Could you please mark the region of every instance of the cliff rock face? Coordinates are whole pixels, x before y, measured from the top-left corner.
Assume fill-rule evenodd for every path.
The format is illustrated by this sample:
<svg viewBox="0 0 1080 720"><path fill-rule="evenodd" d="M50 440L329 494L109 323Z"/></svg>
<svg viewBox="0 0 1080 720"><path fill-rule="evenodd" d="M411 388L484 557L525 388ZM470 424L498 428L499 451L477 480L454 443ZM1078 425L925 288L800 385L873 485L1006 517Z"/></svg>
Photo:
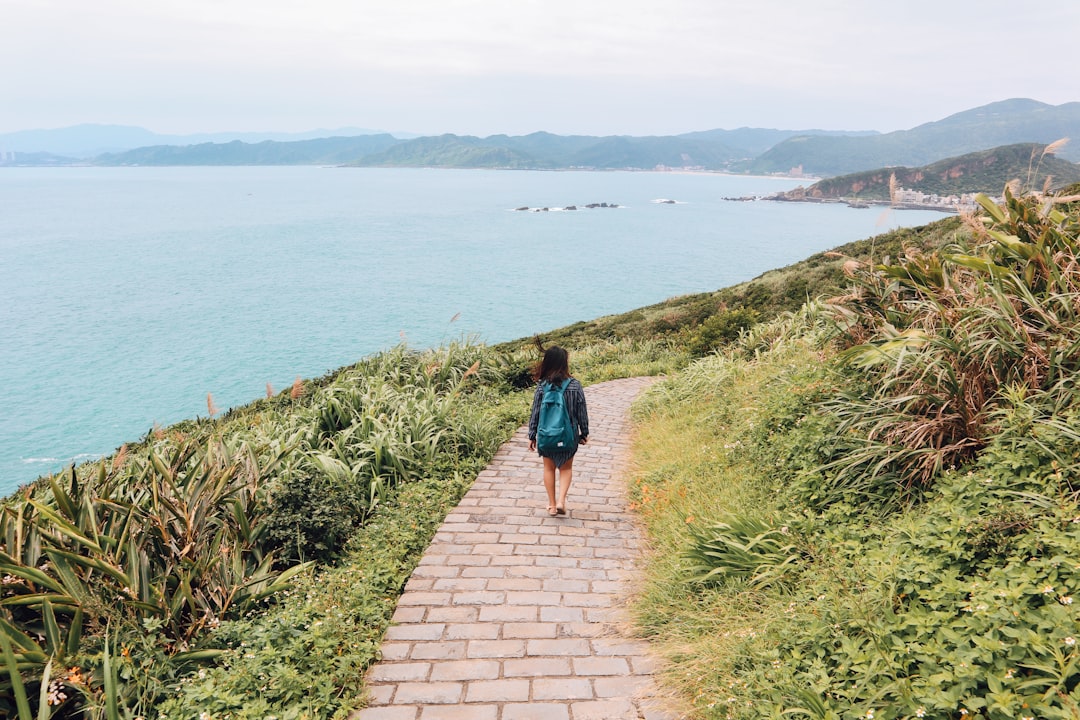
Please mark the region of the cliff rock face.
<svg viewBox="0 0 1080 720"><path fill-rule="evenodd" d="M1000 147L944 160L919 168L885 168L822 180L806 188L798 188L785 194L784 199L794 200L811 199L824 200L850 198L873 200L887 200L890 196L890 177L895 175L898 187L930 194L951 195L980 192L997 195L1010 180L1019 179L1025 186L1041 188L1049 176L1051 187L1060 187L1080 180L1080 166L1044 152L1046 145L1027 143Z"/></svg>

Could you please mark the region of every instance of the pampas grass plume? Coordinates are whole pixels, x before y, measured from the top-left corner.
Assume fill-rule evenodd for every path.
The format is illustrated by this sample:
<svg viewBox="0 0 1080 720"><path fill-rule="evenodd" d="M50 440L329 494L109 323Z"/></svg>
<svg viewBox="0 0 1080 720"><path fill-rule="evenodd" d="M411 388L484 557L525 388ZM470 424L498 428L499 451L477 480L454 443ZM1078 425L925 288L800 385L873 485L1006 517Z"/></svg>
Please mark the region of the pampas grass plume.
<svg viewBox="0 0 1080 720"><path fill-rule="evenodd" d="M1043 155L1053 155L1070 142L1068 137L1063 137L1047 145L1043 151Z"/></svg>
<svg viewBox="0 0 1080 720"><path fill-rule="evenodd" d="M271 383L267 381L266 386L266 397L271 398L275 395L275 391Z"/></svg>
<svg viewBox="0 0 1080 720"><path fill-rule="evenodd" d="M291 399L296 400L300 398L304 393L303 383L300 377L298 376L292 385L290 392Z"/></svg>
<svg viewBox="0 0 1080 720"><path fill-rule="evenodd" d="M207 393L207 407L209 415L211 418L215 416L219 411L219 410L214 403L211 393Z"/></svg>

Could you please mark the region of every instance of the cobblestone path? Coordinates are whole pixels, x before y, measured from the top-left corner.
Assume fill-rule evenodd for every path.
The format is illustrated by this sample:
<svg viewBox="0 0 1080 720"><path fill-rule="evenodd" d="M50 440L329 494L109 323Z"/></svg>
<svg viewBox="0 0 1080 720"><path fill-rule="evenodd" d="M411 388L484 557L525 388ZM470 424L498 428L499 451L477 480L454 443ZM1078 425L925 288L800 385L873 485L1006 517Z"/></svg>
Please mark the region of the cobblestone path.
<svg viewBox="0 0 1080 720"><path fill-rule="evenodd" d="M576 456L567 517L548 517L539 457L528 449L525 427L505 444L443 524L407 584L382 645L382 660L368 671L371 705L353 716L357 720L609 720L641 718L656 720L675 718L654 699L653 664L646 642L621 636L625 601L634 579L643 536L628 510L620 473L628 447L628 410L631 402L655 378L631 378L600 383L586 388L591 434Z"/></svg>

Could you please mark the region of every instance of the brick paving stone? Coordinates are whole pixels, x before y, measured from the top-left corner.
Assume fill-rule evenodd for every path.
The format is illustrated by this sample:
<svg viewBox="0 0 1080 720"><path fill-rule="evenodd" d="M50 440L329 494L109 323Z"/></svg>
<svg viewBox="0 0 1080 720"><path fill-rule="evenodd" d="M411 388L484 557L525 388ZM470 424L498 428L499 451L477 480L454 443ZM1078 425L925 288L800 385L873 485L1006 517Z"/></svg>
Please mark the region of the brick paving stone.
<svg viewBox="0 0 1080 720"><path fill-rule="evenodd" d="M522 591L541 591L544 581L534 578L513 577L511 578L493 578L488 581L488 589L493 590Z"/></svg>
<svg viewBox="0 0 1080 720"><path fill-rule="evenodd" d="M412 647L412 643L402 642L384 642L380 649L380 656L382 660L389 661L404 660L409 657Z"/></svg>
<svg viewBox="0 0 1080 720"><path fill-rule="evenodd" d="M507 591L505 594L505 601L507 605L530 606L560 606L561 594L557 592L529 591Z"/></svg>
<svg viewBox="0 0 1080 720"><path fill-rule="evenodd" d="M484 622L527 623L537 621L540 609L534 606L521 605L519 606L487 606L479 608L479 621Z"/></svg>
<svg viewBox="0 0 1080 720"><path fill-rule="evenodd" d="M580 702L573 703L571 707L574 720L610 720L614 718L636 718L638 713L629 699L612 699L610 700L603 700Z"/></svg>
<svg viewBox="0 0 1080 720"><path fill-rule="evenodd" d="M486 578L449 578L433 579L431 589L437 591L479 591L486 590L488 581Z"/></svg>
<svg viewBox="0 0 1080 720"><path fill-rule="evenodd" d="M398 607L395 611L392 617L392 622L397 624L404 623L415 623L423 621L428 610L425 605L420 607Z"/></svg>
<svg viewBox="0 0 1080 720"><path fill-rule="evenodd" d="M455 606L453 607L432 607L427 612L426 621L436 623L468 623L475 622L478 618L479 612L479 608L472 606Z"/></svg>
<svg viewBox="0 0 1080 720"><path fill-rule="evenodd" d="M554 679L544 678L533 679L533 700L569 700L594 699L592 683L588 678L558 678Z"/></svg>
<svg viewBox="0 0 1080 720"><path fill-rule="evenodd" d="M507 593L503 591L467 591L463 592L455 592L452 596L452 603L455 605L503 605L506 601L506 597ZM449 600L445 603L438 604L449 604Z"/></svg>
<svg viewBox="0 0 1080 720"><path fill-rule="evenodd" d="M497 720L499 711L499 705L486 705L482 706L474 705L456 705L452 706L431 706L422 708L420 720Z"/></svg>
<svg viewBox="0 0 1080 720"><path fill-rule="evenodd" d="M583 608L544 607L540 609L540 620L543 622L584 622L584 612Z"/></svg>
<svg viewBox="0 0 1080 720"><path fill-rule="evenodd" d="M384 685L373 685L369 686L368 696L371 705L386 705L390 703L393 693L396 689L396 685L392 684L386 684Z"/></svg>
<svg viewBox="0 0 1080 720"><path fill-rule="evenodd" d="M502 578L507 577L508 569L500 567L470 567L461 570L461 577L468 578L474 578L478 577L487 578Z"/></svg>
<svg viewBox="0 0 1080 720"><path fill-rule="evenodd" d="M469 658L513 658L524 657L526 653L526 641L522 640L473 640L468 643L465 654Z"/></svg>
<svg viewBox="0 0 1080 720"><path fill-rule="evenodd" d="M356 720L415 720L420 708L416 706L403 706L387 706L367 708L352 716Z"/></svg>
<svg viewBox="0 0 1080 720"><path fill-rule="evenodd" d="M446 630L446 637L448 640L459 639L494 639L498 637L501 629L499 625L494 623L463 623L447 625ZM396 629L392 627L387 631Z"/></svg>
<svg viewBox="0 0 1080 720"><path fill-rule="evenodd" d="M512 638L532 639L533 638L555 638L557 634L557 626L551 623L534 623L524 622L522 623L507 623L502 626L502 637L507 639Z"/></svg>
<svg viewBox="0 0 1080 720"><path fill-rule="evenodd" d="M594 680L595 693L597 698L634 697L648 691L652 683L651 677L643 676L633 676L629 677L601 677Z"/></svg>
<svg viewBox="0 0 1080 720"><path fill-rule="evenodd" d="M540 677L563 676L572 674L570 660L563 658L525 658L521 659L508 659L503 662L503 673L505 677Z"/></svg>
<svg viewBox="0 0 1080 720"><path fill-rule="evenodd" d="M407 591L400 596L398 603L399 606L424 606L428 607L448 605L453 594L446 592L423 592Z"/></svg>
<svg viewBox="0 0 1080 720"><path fill-rule="evenodd" d="M648 643L640 640L630 640L623 638L599 638L592 641L593 654L600 656L616 656L647 655L649 648Z"/></svg>
<svg viewBox="0 0 1080 720"><path fill-rule="evenodd" d="M526 679L499 679L501 680L478 681L468 683L467 689L466 702L470 703L477 702L520 702L529 700L530 692L530 681Z"/></svg>
<svg viewBox="0 0 1080 720"><path fill-rule="evenodd" d="M446 626L442 623L426 624L417 624L395 625L388 628L384 638L386 640L406 641L409 640L435 640L440 639Z"/></svg>
<svg viewBox="0 0 1080 720"><path fill-rule="evenodd" d="M463 682L407 682L398 685L394 698L394 704L414 704L419 705L440 704L455 704L459 702L463 692Z"/></svg>
<svg viewBox="0 0 1080 720"><path fill-rule="evenodd" d="M426 662L403 662L401 663L381 663L375 666L368 675L368 679L374 683L425 680L431 671L431 664Z"/></svg>
<svg viewBox="0 0 1080 720"><path fill-rule="evenodd" d="M564 703L530 703L528 704L507 704L503 706L502 720L569 720L569 706Z"/></svg>
<svg viewBox="0 0 1080 720"><path fill-rule="evenodd" d="M465 660L451 660L434 663L431 673L431 681L456 680L489 680L498 678L500 673L500 663L496 660L473 659Z"/></svg>
<svg viewBox="0 0 1080 720"><path fill-rule="evenodd" d="M590 416L591 441L578 452L566 516L548 517L538 458L528 450L523 427L503 446L442 525L407 584L384 640L381 661L370 669L366 680L371 707L353 714L351 720L606 720L673 719L668 702L648 702L657 695L653 674L656 666L646 643L619 634L626 617L625 602L638 577L636 567L645 537L628 508L621 476L629 446L627 413L631 400L654 379L630 377L587 387Z"/></svg>
<svg viewBox="0 0 1080 720"><path fill-rule="evenodd" d="M555 656L559 657L576 656L585 656L591 654L591 649L587 640L581 639L536 639L527 641L527 656Z"/></svg>
<svg viewBox="0 0 1080 720"><path fill-rule="evenodd" d="M616 675L623 676L628 674L630 668L625 658L611 657L573 657L574 674L581 676L595 676Z"/></svg>
<svg viewBox="0 0 1080 720"><path fill-rule="evenodd" d="M410 656L411 660L453 660L465 658L466 645L465 641L446 641L444 642L419 642L414 645Z"/></svg>

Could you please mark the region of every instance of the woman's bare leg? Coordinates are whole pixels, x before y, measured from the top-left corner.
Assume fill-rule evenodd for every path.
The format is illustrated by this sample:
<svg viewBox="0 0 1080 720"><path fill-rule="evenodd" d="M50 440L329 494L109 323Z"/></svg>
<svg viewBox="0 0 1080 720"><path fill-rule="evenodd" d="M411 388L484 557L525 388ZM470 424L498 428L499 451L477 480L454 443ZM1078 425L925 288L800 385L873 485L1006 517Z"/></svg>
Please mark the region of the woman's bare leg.
<svg viewBox="0 0 1080 720"><path fill-rule="evenodd" d="M567 496L573 477L573 463L574 457L570 456L559 469L559 499L556 508L565 508ZM548 496L554 497L550 492Z"/></svg>
<svg viewBox="0 0 1080 720"><path fill-rule="evenodd" d="M556 507L555 481L556 477L556 468L553 460L543 456L543 479L548 498L548 506L549 510Z"/></svg>

